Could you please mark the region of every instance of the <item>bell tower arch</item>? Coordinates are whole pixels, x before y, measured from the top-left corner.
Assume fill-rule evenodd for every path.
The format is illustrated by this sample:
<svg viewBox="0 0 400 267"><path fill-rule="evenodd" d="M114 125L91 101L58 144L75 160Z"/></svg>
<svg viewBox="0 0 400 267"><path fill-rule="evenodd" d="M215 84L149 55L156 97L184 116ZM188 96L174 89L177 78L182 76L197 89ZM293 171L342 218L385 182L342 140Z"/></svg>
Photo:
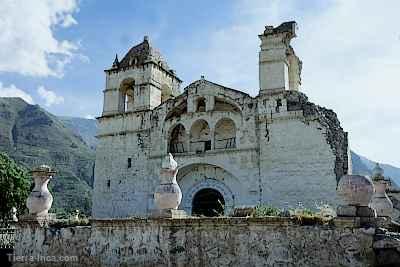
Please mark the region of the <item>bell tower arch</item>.
<svg viewBox="0 0 400 267"><path fill-rule="evenodd" d="M110 69L105 70L106 78L106 89L103 91L104 95L103 116L107 116L129 112L150 110L156 107L170 98L178 95L181 81L163 58L161 54L157 49L153 48L147 36L145 36L143 42L131 48L120 62L117 55Z"/></svg>

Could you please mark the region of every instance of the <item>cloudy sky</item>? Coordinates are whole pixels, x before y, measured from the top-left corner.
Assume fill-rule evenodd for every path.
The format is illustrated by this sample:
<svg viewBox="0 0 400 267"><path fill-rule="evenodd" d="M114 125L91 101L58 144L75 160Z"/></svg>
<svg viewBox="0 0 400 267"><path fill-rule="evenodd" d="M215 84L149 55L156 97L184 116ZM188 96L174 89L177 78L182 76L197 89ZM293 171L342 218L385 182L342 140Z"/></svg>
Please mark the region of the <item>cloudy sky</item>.
<svg viewBox="0 0 400 267"><path fill-rule="evenodd" d="M292 44L303 62L302 89L312 101L336 111L344 129L349 132L351 148L370 159L400 166L400 30L398 21L400 6L400 1L353 0L300 1L282 0L204 0L200 1L154 0L107 1L83 0L0 0L0 96L20 96L28 102L41 105L54 114L85 117L94 117L100 115L102 104L102 91L104 87L104 69L110 67L116 52L122 57L132 45L142 41L144 35L149 35L152 42L163 54L170 65L184 81L184 86L205 74L206 79L245 91L255 96L258 92L258 59L259 41L257 35L263 31L265 25L277 25L284 21L296 20L299 27L298 37Z"/></svg>

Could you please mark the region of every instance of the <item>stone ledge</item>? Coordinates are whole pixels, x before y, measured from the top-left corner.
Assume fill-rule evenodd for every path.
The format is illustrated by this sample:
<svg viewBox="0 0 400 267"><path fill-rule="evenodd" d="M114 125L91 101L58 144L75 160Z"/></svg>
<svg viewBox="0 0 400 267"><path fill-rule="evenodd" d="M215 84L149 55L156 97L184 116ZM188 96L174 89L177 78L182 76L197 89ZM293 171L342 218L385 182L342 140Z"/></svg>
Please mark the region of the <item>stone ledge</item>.
<svg viewBox="0 0 400 267"><path fill-rule="evenodd" d="M313 224L307 223L302 224L296 217L280 217L269 216L265 217L256 218L250 217L209 217L205 218L199 217L175 218L129 218L111 219L107 218L101 219L91 219L90 222L94 227L132 227L155 224L163 226L171 226L190 227L194 226L207 227L211 226L216 227L220 227L236 225L245 226L266 226L277 227L281 226L285 227L289 226L298 227L320 227L324 229L330 229L334 227L334 224L330 223L322 224L317 223Z"/></svg>
<svg viewBox="0 0 400 267"><path fill-rule="evenodd" d="M19 218L18 224L20 225L24 225L28 224L39 227L48 226L57 221L56 216L57 215L53 213L49 213L49 214L39 216L30 214L28 215L24 215Z"/></svg>

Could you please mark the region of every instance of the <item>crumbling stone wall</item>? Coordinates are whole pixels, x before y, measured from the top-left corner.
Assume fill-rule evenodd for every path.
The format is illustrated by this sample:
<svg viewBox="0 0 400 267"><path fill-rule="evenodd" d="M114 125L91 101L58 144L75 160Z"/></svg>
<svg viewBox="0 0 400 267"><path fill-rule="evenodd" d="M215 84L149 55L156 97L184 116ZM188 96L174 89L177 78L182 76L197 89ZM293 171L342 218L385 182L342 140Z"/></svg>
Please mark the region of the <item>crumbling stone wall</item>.
<svg viewBox="0 0 400 267"><path fill-rule="evenodd" d="M231 207L264 203L279 207L295 206L301 201L306 207L315 208L316 203L324 202L334 206L339 203L336 193L337 180L348 171L347 136L333 112L310 103L305 95L297 91L286 91L260 95L254 98L242 92L221 86L203 79L188 86L182 95L167 101L153 110L121 114L110 117L104 116L100 119L99 143L97 149L93 202L93 216L97 218L123 218L131 216L146 216L153 208L153 193L159 181L159 169L161 165L161 158L169 151L173 129L179 125L184 130L184 153L173 153L180 169L188 169L192 167L192 173L186 176L191 181L192 188L184 188L183 197L197 188L196 171L195 166L209 166L215 169L221 169L230 174L228 179L217 174L203 175L199 179L221 181L230 193L228 197L234 199ZM221 137L219 129L223 121L229 121L234 131ZM196 104L199 98L206 99L205 111L196 111ZM211 149L204 151L199 148L205 145L199 141L209 140ZM196 140L196 130L205 132L207 138ZM234 137L234 140L227 141L226 137ZM198 130L194 125L201 125Z"/></svg>
<svg viewBox="0 0 400 267"><path fill-rule="evenodd" d="M326 226L316 225L308 226L296 225L287 218L269 217L271 218L207 218L170 220L166 219L104 220L93 221L91 227L41 228L28 224L18 230L15 254L23 256L40 255L68 256L78 255L78 262L56 262L54 266L133 266L320 266L374 266L375 258L373 247L373 229L367 229L339 226ZM34 262L31 266L43 266ZM14 266L25 266L21 262Z"/></svg>
<svg viewBox="0 0 400 267"><path fill-rule="evenodd" d="M330 146L335 155L335 171L337 182L343 175L348 173L350 168L349 164L350 160L349 159L348 134L342 128L335 112L334 111L317 105L308 101L308 97L303 93L296 91L285 91L285 97L287 100L287 107L288 111L302 110L307 121L317 120L319 123L327 129L326 136L326 141Z"/></svg>

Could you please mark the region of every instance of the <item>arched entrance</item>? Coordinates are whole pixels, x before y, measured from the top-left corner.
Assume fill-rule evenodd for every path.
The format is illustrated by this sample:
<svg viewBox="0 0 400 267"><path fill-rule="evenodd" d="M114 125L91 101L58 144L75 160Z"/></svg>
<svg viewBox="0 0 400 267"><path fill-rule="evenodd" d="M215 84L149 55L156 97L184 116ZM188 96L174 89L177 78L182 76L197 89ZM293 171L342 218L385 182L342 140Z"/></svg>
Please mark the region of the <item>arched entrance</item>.
<svg viewBox="0 0 400 267"><path fill-rule="evenodd" d="M222 202L224 207L223 211L223 215L231 215L235 206L235 193L240 191L243 186L241 184L231 173L218 166L205 163L183 164L179 162L183 167L179 168L177 176L177 181L181 188L182 194L182 201L179 208L184 210L189 214L194 214L193 209L194 202L196 198L202 195L201 191L205 189L214 190L222 196L217 198Z"/></svg>
<svg viewBox="0 0 400 267"><path fill-rule="evenodd" d="M201 216L212 217L224 215L225 201L221 193L215 189L209 188L204 188L197 192L193 198L192 207L192 215Z"/></svg>

